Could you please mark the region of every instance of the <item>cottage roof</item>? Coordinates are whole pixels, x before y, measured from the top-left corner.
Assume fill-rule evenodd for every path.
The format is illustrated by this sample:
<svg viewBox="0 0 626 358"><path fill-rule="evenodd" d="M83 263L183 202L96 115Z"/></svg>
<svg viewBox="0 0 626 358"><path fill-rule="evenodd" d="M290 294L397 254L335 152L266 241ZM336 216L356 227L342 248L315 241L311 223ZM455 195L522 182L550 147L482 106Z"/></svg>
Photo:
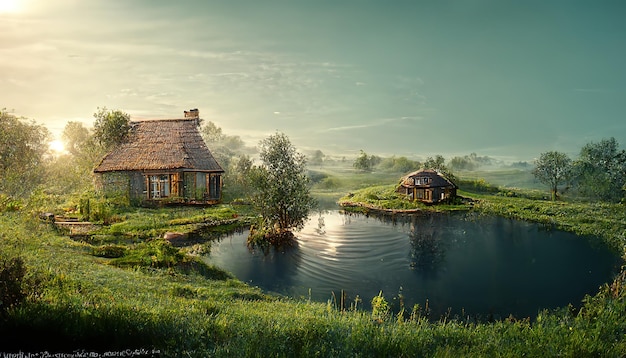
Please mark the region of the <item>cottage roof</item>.
<svg viewBox="0 0 626 358"><path fill-rule="evenodd" d="M429 177L429 182L423 187L456 187L456 185L446 178L440 173L434 170L430 169L421 169L408 174L401 179L401 185L407 187L411 187L415 186L412 180L408 180L417 177Z"/></svg>
<svg viewBox="0 0 626 358"><path fill-rule="evenodd" d="M199 123L197 118L186 118L184 119L152 120L135 121L131 122L131 130L127 141L119 145L106 155L93 172L148 170L187 169L201 171L211 171L224 172L217 162L206 145L199 132Z"/></svg>

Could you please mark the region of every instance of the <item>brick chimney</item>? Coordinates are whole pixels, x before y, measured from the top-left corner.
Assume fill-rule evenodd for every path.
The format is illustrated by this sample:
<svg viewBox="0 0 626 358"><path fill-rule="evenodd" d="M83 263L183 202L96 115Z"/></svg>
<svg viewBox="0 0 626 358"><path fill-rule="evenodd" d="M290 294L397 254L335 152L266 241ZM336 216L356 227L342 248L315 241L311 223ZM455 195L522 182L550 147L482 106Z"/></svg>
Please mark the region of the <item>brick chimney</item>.
<svg viewBox="0 0 626 358"><path fill-rule="evenodd" d="M191 109L188 111L184 111L184 117L187 118L199 118L199 111L196 107L195 109Z"/></svg>

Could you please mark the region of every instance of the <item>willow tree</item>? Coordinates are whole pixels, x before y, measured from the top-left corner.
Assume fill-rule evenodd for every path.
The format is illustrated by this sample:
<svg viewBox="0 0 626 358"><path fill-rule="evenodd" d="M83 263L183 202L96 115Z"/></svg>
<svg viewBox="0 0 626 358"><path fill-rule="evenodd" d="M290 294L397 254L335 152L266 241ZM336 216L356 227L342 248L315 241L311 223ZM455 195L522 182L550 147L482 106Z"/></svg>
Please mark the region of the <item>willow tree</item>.
<svg viewBox="0 0 626 358"><path fill-rule="evenodd" d="M251 198L256 207L260 210L262 221L258 227L250 234L249 243L253 245L257 244L264 245L268 244L279 245L293 239L292 230L301 230L308 219L309 212L315 207L316 203L310 194L309 185L309 180L306 169L306 157L297 151L285 134L277 132L260 142L260 157L262 164L251 169L251 183L253 190Z"/></svg>

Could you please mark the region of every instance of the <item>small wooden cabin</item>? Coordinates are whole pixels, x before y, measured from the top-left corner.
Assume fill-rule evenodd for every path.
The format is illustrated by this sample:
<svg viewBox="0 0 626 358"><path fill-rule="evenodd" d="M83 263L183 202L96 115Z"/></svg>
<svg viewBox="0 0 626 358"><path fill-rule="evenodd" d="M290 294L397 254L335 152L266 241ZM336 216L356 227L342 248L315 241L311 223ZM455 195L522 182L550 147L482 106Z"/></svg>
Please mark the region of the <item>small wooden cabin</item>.
<svg viewBox="0 0 626 358"><path fill-rule="evenodd" d="M434 170L428 169L422 169L408 174L402 178L399 186L397 192L407 195L412 200L418 200L427 203L437 203L443 201L448 201L452 199L456 196L457 186L441 174Z"/></svg>
<svg viewBox="0 0 626 358"><path fill-rule="evenodd" d="M214 204L221 201L222 189L222 176L224 171L212 155L201 136L199 129L200 121L196 109L192 115L186 111L183 119L132 121L128 140L108 153L94 170L97 178L97 186L107 195L127 195L131 202L140 204L169 203Z"/></svg>

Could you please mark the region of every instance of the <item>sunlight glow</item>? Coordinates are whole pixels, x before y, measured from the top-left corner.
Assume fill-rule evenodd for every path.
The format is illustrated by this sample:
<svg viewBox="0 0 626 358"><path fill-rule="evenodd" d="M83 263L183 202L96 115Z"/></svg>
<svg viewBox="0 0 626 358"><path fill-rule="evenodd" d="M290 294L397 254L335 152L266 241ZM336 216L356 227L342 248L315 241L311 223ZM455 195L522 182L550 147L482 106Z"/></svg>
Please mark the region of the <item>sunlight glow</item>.
<svg viewBox="0 0 626 358"><path fill-rule="evenodd" d="M54 140L50 142L49 141L49 146L50 150L56 153L63 153L65 150L63 142L59 140Z"/></svg>
<svg viewBox="0 0 626 358"><path fill-rule="evenodd" d="M19 0L0 0L0 14L5 13L16 13L20 11L21 9L21 1Z"/></svg>

